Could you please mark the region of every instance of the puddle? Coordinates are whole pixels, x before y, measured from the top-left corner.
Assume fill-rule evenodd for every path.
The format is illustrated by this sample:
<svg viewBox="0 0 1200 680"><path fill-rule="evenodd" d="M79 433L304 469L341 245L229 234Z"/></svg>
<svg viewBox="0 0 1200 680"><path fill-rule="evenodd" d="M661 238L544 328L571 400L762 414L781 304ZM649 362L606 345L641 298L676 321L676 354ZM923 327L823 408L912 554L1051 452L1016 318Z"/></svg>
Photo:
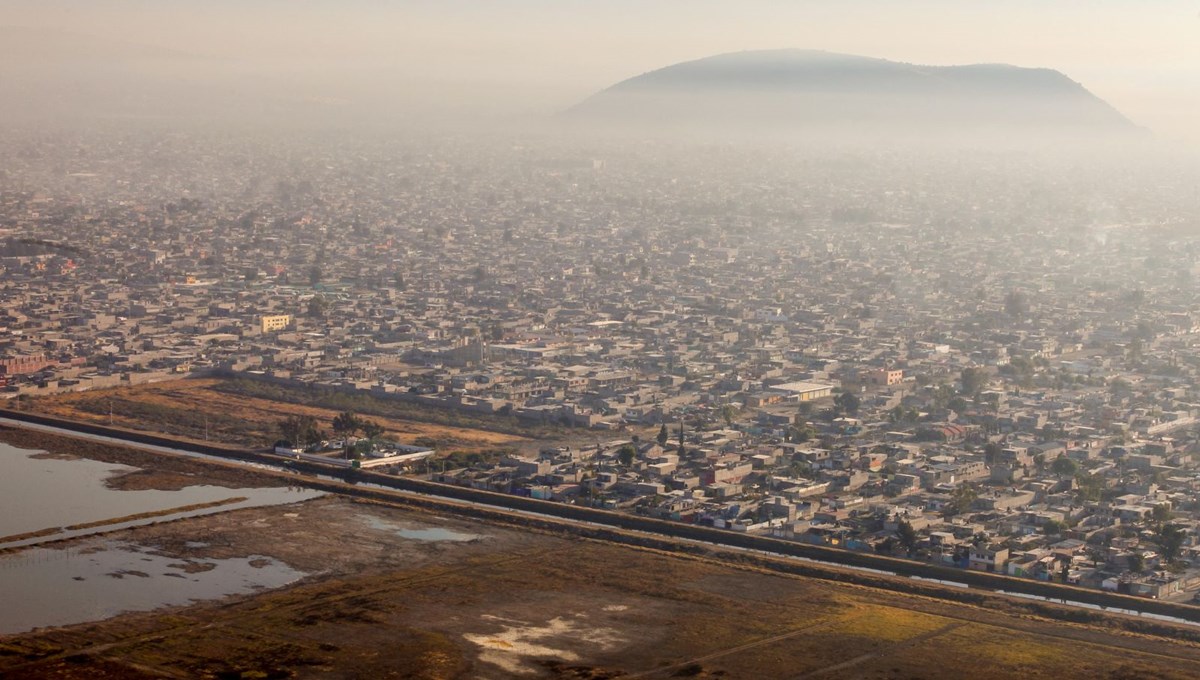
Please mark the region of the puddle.
<svg viewBox="0 0 1200 680"><path fill-rule="evenodd" d="M20 633L40 627L65 625L107 619L123 612L150 610L284 586L307 575L277 560L259 555L236 558L188 560L154 554L147 548L119 542L97 541L89 545L67 549L33 548L0 558L0 634Z"/></svg>
<svg viewBox="0 0 1200 680"><path fill-rule="evenodd" d="M440 527L422 527L416 528L390 522L369 516L359 516L363 521L373 529L392 533L406 539L429 542L466 542L484 539L483 535L460 532Z"/></svg>
<svg viewBox="0 0 1200 680"><path fill-rule="evenodd" d="M458 542L475 540L481 537L477 535L461 533L441 528L428 528L426 529L400 529L395 532L401 537L421 541L439 542L444 541Z"/></svg>
<svg viewBox="0 0 1200 680"><path fill-rule="evenodd" d="M113 490L104 485L109 476L135 471L140 468L83 459L66 459L0 444L0 548L18 547L167 520L229 511L234 509L291 503L318 497L325 494L312 490L286 487L234 489L204 485L187 487L177 490ZM53 531L60 527L101 524L73 530ZM128 521L104 523L107 519L123 519ZM134 517L153 513L151 517Z"/></svg>

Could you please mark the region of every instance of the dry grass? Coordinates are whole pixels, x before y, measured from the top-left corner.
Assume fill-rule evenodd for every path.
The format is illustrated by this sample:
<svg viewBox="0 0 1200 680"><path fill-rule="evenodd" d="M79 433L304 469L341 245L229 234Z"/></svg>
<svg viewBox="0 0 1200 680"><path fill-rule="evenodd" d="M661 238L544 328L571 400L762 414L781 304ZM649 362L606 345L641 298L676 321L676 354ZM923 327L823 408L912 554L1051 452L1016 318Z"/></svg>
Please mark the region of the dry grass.
<svg viewBox="0 0 1200 680"><path fill-rule="evenodd" d="M495 678L527 673L532 678L696 677L701 678L851 677L872 678L1195 678L1200 645L1100 626L1054 621L993 602L983 607L826 580L785 575L748 566L532 531L522 519L502 524L459 518L448 507L433 513L379 503L353 502L333 495L288 508L258 508L133 529L117 536L183 562L264 554L315 576L291 588L156 613L131 614L103 622L13 636L0 645L0 676L7 678L188 677L318 677ZM476 542L444 543L405 540L390 527L431 525L484 536ZM61 449L73 454L114 455L108 446L90 450ZM213 468L213 475L233 474L225 469L185 460L174 465Z"/></svg>
<svg viewBox="0 0 1200 680"><path fill-rule="evenodd" d="M239 496L220 500L134 514L113 518L71 525L64 527L64 531L76 531L131 522L149 518L160 517L213 508L245 502L248 498Z"/></svg>
<svg viewBox="0 0 1200 680"><path fill-rule="evenodd" d="M252 447L265 447L279 438L277 423L288 415L307 415L316 418L323 429L330 430L336 410L237 395L215 389L222 381L215 379L183 379L138 386L64 394L41 398L32 403L32 410L65 418L159 432L202 440L207 435L213 441ZM515 445L528 440L511 434L401 419L371 417L393 435L408 444L418 438L437 440L439 449L473 451Z"/></svg>
<svg viewBox="0 0 1200 680"><path fill-rule="evenodd" d="M411 511L328 499L305 505L303 522L270 521L283 534L266 546L263 529L238 529L244 523L203 518L204 533L226 532L230 549L313 554L316 546L354 560L323 579L229 603L194 606L168 615L132 615L104 623L18 637L0 649L0 676L37 677L63 669L63 660L87 648L95 651L71 667L158 671L177 677L327 677L492 678L520 675L533 678L682 677L760 678L793 677L937 678L942 677L1191 678L1200 649L1168 640L1113 634L1100 628L1062 624L828 582L750 571L703 560L678 558L638 549L476 526L490 537L478 544L393 543L395 537L362 528L345 532L354 517L368 512L390 522L444 521ZM161 537L187 531L187 523L138 531L168 550ZM251 516L271 517L272 509L257 509Z"/></svg>
<svg viewBox="0 0 1200 680"><path fill-rule="evenodd" d="M943 617L897 608L857 605L847 611L836 624L832 625L828 630L840 636L858 636L878 641L898 642L933 631L946 625L948 621Z"/></svg>
<svg viewBox="0 0 1200 680"><path fill-rule="evenodd" d="M1031 640L1024 640L1003 631L989 631L983 627L975 627L947 636L946 644L968 650L985 664L1007 667L1043 667L1064 661L1061 649L1052 644L1046 644Z"/></svg>

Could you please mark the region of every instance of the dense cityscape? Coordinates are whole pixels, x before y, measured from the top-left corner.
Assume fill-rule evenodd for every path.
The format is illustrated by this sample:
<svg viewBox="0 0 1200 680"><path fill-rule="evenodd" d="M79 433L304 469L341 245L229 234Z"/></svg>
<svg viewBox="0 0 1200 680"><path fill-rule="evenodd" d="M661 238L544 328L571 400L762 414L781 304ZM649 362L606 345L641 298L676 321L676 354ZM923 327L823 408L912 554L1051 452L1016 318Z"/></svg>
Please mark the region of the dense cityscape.
<svg viewBox="0 0 1200 680"><path fill-rule="evenodd" d="M0 31L0 670L2 680L939 680L1191 680L1200 677L1200 132L1200 51L1193 3L800 2L461 0L156 1L4 0Z"/></svg>
<svg viewBox="0 0 1200 680"><path fill-rule="evenodd" d="M1197 440L1200 241L1194 163L1153 163L1133 153L1119 161L967 151L913 154L671 143L565 142L546 134L493 139L310 139L303 143L164 132L131 136L114 131L85 138L64 133L3 140L8 165L0 174L0 224L3 228L3 388L12 408L32 410L56 395L212 375L265 386L359 393L478 418L512 432L542 431L533 442L463 457L447 442L373 431L366 457L410 453L387 461L395 474L792 540L1164 599L1188 600L1200 585ZM318 424L275 444L284 451L325 451L334 460L362 428Z"/></svg>

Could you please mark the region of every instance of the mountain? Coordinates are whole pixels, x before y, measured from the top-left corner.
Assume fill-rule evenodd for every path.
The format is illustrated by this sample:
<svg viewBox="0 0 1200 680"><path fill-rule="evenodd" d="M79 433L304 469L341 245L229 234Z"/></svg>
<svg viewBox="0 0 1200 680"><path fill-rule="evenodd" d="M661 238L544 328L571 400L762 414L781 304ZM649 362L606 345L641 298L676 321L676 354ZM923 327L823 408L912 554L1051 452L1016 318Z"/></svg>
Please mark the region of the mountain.
<svg viewBox="0 0 1200 680"><path fill-rule="evenodd" d="M1039 132L1052 134L1133 133L1141 130L1104 101L1056 70L995 64L956 66L923 66L865 57L808 50L776 50L730 53L672 65L621 82L597 93L564 113L569 120L653 128L705 127L714 126L737 130L796 130L855 133L870 132L928 135Z"/></svg>

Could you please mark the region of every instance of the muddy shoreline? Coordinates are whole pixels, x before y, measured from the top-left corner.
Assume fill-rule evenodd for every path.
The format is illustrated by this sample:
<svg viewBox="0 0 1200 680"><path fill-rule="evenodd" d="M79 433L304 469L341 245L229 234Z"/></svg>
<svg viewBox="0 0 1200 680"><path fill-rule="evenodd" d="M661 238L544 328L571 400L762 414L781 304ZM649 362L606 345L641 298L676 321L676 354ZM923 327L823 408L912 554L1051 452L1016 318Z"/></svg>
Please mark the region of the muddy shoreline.
<svg viewBox="0 0 1200 680"><path fill-rule="evenodd" d="M670 668L696 677L757 678L817 672L853 658L870 667L877 655L880 677L923 677L929 658L947 659L938 670L996 679L1037 670L1058 677L1189 677L1200 660L1200 635L1190 628L758 555L422 498L371 500L334 495L293 505L246 509L111 532L104 539L128 542L166 559L182 573L202 576L214 560L271 559L310 575L285 588L0 639L0 674L7 678L178 677L376 677L381 669L404 668L412 678L500 678L522 673L535 678L612 678ZM166 485L186 479L196 483L259 486L305 482L280 473L260 472L2 427L0 439L14 445L153 469L133 478ZM482 537L471 541L413 540L426 528ZM64 540L62 549L84 550L90 538ZM341 484L313 484L336 493Z"/></svg>
<svg viewBox="0 0 1200 680"><path fill-rule="evenodd" d="M287 482L278 476L181 456L174 456L10 426L0 426L0 441L22 449L41 451L35 457L67 459L80 458L135 467L139 470L112 476L106 483L111 488L125 490L177 490L186 486L203 485L219 486L228 488L273 487L288 486Z"/></svg>

